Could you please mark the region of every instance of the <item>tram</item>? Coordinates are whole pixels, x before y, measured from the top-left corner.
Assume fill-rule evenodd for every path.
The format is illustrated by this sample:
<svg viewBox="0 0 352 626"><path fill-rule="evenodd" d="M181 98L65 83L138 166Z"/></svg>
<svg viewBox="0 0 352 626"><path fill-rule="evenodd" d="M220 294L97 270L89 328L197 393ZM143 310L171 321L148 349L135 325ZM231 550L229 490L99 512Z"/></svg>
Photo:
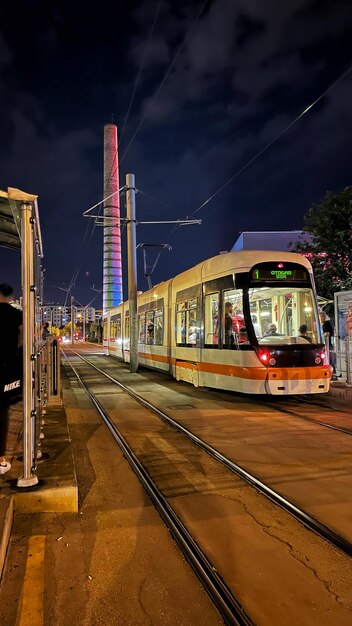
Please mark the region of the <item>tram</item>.
<svg viewBox="0 0 352 626"><path fill-rule="evenodd" d="M137 308L138 322L138 364L169 373L175 378L195 385L251 394L264 394L281 395L326 393L329 389L332 368L326 362L325 350L319 319L312 267L307 259L295 253L271 251L242 251L225 253L204 261L196 266L138 296ZM106 353L130 362L130 323L128 301L108 310L104 320L104 344Z"/></svg>

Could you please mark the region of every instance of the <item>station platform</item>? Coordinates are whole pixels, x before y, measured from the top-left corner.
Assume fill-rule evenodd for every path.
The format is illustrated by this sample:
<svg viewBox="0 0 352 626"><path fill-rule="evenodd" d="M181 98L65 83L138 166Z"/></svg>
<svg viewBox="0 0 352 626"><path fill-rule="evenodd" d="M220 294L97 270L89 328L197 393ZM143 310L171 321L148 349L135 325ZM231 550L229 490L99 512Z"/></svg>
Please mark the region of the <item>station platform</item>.
<svg viewBox="0 0 352 626"><path fill-rule="evenodd" d="M3 568L7 549L10 538L14 514L57 513L78 512L78 488L73 458L71 440L68 432L66 412L62 403L48 405L45 417L44 437L41 441L42 458L37 461L37 473L39 480L35 487L27 488L17 488L17 478L22 475L22 453L19 449L14 457L8 459L11 463L11 469L6 475L0 475L0 578Z"/></svg>
<svg viewBox="0 0 352 626"><path fill-rule="evenodd" d="M4 558L14 512L11 536L0 588L0 622L2 626L46 625L65 626L72 623L82 626L126 624L156 624L193 626L197 624L218 625L223 623L207 594L183 557L138 480L84 392L73 377L69 379L63 370L61 379L63 404L48 411L42 448L51 454L51 459L38 463L39 489L31 494L19 494L12 484L21 467L14 462L10 477L3 481L0 491L2 495L0 507L4 544L1 549ZM49 501L49 493L54 485L61 495L58 499ZM92 344L92 352L103 349ZM70 465L73 451L75 469ZM24 496L29 497L29 504L24 504ZM69 433L65 431L67 421ZM50 421L53 428L50 435Z"/></svg>
<svg viewBox="0 0 352 626"><path fill-rule="evenodd" d="M338 381L332 381L329 392L328 391L327 397L329 400L342 405L348 407L352 409L352 385L347 385L345 381L341 381L337 380Z"/></svg>

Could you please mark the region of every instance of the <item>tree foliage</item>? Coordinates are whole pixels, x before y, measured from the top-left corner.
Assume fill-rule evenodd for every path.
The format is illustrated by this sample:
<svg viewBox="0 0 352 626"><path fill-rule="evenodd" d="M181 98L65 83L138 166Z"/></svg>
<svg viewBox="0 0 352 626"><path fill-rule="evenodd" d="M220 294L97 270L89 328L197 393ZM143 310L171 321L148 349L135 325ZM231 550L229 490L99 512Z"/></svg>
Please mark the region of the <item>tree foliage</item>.
<svg viewBox="0 0 352 626"><path fill-rule="evenodd" d="M305 217L304 224L304 232L310 235L310 241L296 243L295 251L307 255L313 266L318 295L332 300L334 292L352 289L352 187L347 187L342 191L338 193L327 192L321 203L312 205Z"/></svg>

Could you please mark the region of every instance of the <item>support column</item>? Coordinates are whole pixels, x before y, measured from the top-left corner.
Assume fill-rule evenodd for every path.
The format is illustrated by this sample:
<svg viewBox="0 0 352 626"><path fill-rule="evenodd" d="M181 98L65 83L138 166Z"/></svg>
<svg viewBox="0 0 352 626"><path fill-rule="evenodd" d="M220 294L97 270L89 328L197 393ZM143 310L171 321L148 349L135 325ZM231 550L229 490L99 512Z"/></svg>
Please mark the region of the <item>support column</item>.
<svg viewBox="0 0 352 626"><path fill-rule="evenodd" d="M34 344L34 301L35 297L34 284L34 248L32 218L32 207L30 203L22 203L21 208L21 228L22 250L21 260L23 327L23 412L23 476L17 482L18 487L28 487L38 484L38 478L32 470L34 459L34 447L35 443L34 428L34 393L33 382Z"/></svg>

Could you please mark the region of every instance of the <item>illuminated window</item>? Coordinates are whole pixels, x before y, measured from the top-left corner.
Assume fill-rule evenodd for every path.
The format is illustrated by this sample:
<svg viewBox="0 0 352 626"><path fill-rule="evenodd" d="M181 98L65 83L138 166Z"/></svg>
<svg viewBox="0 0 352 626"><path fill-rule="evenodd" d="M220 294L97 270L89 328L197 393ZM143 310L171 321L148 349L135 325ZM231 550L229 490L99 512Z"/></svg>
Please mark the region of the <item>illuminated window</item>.
<svg viewBox="0 0 352 626"><path fill-rule="evenodd" d="M129 341L130 332L129 317L127 314L125 317L125 340L127 340Z"/></svg>
<svg viewBox="0 0 352 626"><path fill-rule="evenodd" d="M311 288L295 287L275 285L275 286L253 288L249 290L249 301L252 324L259 344L290 344L297 343L304 344L321 342L320 329L316 307ZM307 339L301 336L299 328L303 325L307 325Z"/></svg>
<svg viewBox="0 0 352 626"><path fill-rule="evenodd" d="M186 345L191 346L196 345L198 333L197 314L197 299L196 298L176 304L177 305L176 324L176 343L179 345Z"/></svg>
<svg viewBox="0 0 352 626"><path fill-rule="evenodd" d="M243 293L242 289L233 289L229 290L223 291L222 304L222 347L226 349L239 349L240 345L249 344L249 343L243 310Z"/></svg>
<svg viewBox="0 0 352 626"><path fill-rule="evenodd" d="M219 339L219 292L205 295L204 306L204 342L207 347L218 347Z"/></svg>
<svg viewBox="0 0 352 626"><path fill-rule="evenodd" d="M138 316L138 339L139 343L145 343L146 339L146 335L145 330L146 329L145 314L143 313Z"/></svg>
<svg viewBox="0 0 352 626"><path fill-rule="evenodd" d="M163 345L164 326L163 321L163 309L159 309L155 310L154 315L154 339L155 345Z"/></svg>

